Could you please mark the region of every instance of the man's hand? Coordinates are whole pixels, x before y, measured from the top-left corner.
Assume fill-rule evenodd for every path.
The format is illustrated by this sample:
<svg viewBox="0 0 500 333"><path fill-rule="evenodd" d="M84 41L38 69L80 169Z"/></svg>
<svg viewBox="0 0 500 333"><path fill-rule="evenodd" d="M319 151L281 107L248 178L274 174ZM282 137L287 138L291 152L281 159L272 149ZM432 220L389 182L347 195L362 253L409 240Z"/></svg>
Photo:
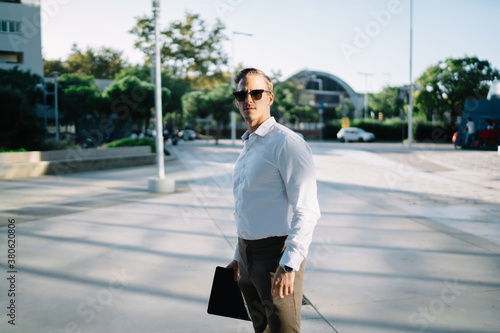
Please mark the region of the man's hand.
<svg viewBox="0 0 500 333"><path fill-rule="evenodd" d="M227 268L233 269L234 273L234 280L237 281L238 281L239 269L239 265L237 261L236 260L232 260L226 267Z"/></svg>
<svg viewBox="0 0 500 333"><path fill-rule="evenodd" d="M272 290L271 290L273 297L278 297L283 298L288 295L293 293L294 289L295 272L286 273L282 267L278 265L278 269L276 270L272 285Z"/></svg>

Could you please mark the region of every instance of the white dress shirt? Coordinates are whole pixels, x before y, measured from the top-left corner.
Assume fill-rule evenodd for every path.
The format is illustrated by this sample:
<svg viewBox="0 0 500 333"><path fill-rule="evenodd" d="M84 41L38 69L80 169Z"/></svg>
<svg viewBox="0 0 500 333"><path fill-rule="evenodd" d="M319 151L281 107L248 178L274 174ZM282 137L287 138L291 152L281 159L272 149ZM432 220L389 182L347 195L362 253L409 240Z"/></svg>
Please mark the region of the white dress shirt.
<svg viewBox="0 0 500 333"><path fill-rule="evenodd" d="M286 242L286 248L279 265L286 265L297 271L307 255L314 228L320 216L320 212L317 196L317 189L315 173L311 149L304 140L291 130L278 123L271 117L259 126L250 136L247 131L242 137L244 141L244 146L234 167L234 182L233 191L235 203L235 210L236 232L239 237L248 240L255 240L275 236L283 236L288 235ZM234 260L237 260L238 248L236 248Z"/></svg>

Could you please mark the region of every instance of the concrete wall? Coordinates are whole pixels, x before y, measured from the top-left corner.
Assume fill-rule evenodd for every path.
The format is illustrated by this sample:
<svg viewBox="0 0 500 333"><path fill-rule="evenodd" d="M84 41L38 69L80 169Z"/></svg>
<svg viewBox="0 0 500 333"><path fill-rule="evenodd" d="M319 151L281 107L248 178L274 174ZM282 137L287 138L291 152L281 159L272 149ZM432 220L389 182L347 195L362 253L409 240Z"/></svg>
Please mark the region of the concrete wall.
<svg viewBox="0 0 500 333"><path fill-rule="evenodd" d="M41 17L40 0L23 0L19 3L14 3L0 2L0 21L6 21L21 22L21 33L13 32L0 32L0 51L7 52L18 52L23 54L23 64L14 63L0 62L0 68L8 70L18 66L22 70L29 70L33 73L43 77L43 67L41 37Z"/></svg>
<svg viewBox="0 0 500 333"><path fill-rule="evenodd" d="M24 152L4 153L0 153L0 179L8 179L34 177L45 175L60 175L68 173L106 169L127 167L154 164L156 161L156 154L151 153L151 146L139 146L137 147L124 147L100 149L81 149L69 150Z"/></svg>

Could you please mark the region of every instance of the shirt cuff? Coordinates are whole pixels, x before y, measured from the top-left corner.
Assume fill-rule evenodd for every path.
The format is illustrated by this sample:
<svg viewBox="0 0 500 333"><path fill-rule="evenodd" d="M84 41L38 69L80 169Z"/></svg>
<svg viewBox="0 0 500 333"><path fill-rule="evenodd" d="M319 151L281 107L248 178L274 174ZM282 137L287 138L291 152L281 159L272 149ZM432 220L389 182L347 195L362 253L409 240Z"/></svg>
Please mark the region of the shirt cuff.
<svg viewBox="0 0 500 333"><path fill-rule="evenodd" d="M298 271L304 259L304 257L298 253L292 252L287 249L286 248L281 258L279 265L283 267L283 266L287 266L292 268L294 271Z"/></svg>

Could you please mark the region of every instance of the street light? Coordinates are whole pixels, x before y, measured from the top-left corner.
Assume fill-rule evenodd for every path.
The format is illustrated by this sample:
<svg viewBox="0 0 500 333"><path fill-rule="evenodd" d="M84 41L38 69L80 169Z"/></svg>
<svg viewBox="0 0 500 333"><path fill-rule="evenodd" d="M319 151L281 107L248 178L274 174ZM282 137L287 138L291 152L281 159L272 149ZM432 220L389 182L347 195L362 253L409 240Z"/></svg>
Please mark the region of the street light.
<svg viewBox="0 0 500 333"><path fill-rule="evenodd" d="M412 46L413 24L413 0L410 0L410 52L409 77L410 81L409 94L408 120L408 148L410 149L412 148L413 132L412 128L413 112L413 93L412 70Z"/></svg>
<svg viewBox="0 0 500 333"><path fill-rule="evenodd" d="M232 31L231 48L232 48L231 67L230 72L231 70L231 87L235 86L234 80L235 62L234 58L235 52L235 44L234 46L235 35L252 36L254 35L252 34L240 32ZM236 113L233 108L233 111L231 111L231 134L232 144L235 145L236 133Z"/></svg>
<svg viewBox="0 0 500 333"><path fill-rule="evenodd" d="M375 74L363 72L358 72L358 74L366 76L365 77L365 88L364 105L364 118L368 117L367 116L368 110L368 96L367 81L367 77Z"/></svg>
<svg viewBox="0 0 500 333"><path fill-rule="evenodd" d="M163 123L162 112L161 85L161 74L160 51L159 34L160 36L159 25L159 17L160 7L159 0L153 0L152 2L155 25L155 94L156 138L156 149L158 169L158 176L149 178L148 185L148 191L156 193L173 192L175 189L175 180L165 178L164 161Z"/></svg>
<svg viewBox="0 0 500 333"><path fill-rule="evenodd" d="M60 73L56 71L52 73L54 77L54 86L55 84L54 90L54 94L55 120L55 125L56 129L55 138L57 142L59 139L59 124L58 105L58 78Z"/></svg>

